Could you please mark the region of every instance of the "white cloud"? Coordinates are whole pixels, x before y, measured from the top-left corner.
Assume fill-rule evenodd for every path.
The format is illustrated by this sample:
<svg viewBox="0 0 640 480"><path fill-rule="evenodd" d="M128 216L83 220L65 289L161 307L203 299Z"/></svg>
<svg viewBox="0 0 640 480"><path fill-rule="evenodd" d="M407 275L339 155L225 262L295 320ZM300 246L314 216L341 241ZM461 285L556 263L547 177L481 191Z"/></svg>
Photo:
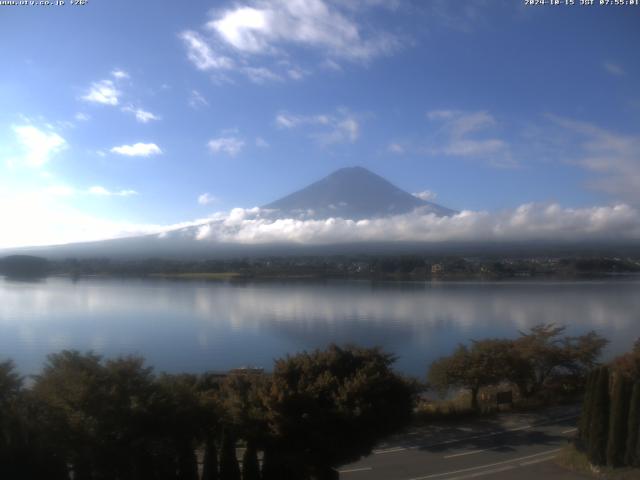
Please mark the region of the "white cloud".
<svg viewBox="0 0 640 480"><path fill-rule="evenodd" d="M615 63L610 62L606 62L603 64L603 68L610 74L616 76L622 76L626 73L624 69L619 65Z"/></svg>
<svg viewBox="0 0 640 480"><path fill-rule="evenodd" d="M88 114L80 112L79 112L74 115L75 120L80 121L87 121L91 118Z"/></svg>
<svg viewBox="0 0 640 480"><path fill-rule="evenodd" d="M131 196L138 195L137 191L129 189L125 189L116 191L111 191L101 186L91 186L87 191L88 194L99 196L117 196L126 197Z"/></svg>
<svg viewBox="0 0 640 480"><path fill-rule="evenodd" d="M118 105L121 92L116 87L113 81L109 80L102 80L97 82L93 82L87 93L83 96L81 98L86 101L106 105L114 106Z"/></svg>
<svg viewBox="0 0 640 480"><path fill-rule="evenodd" d="M209 30L217 33L224 42L243 53L269 53L286 44L305 46L318 49L331 56L354 59L368 59L393 50L399 45L395 37L380 31L364 32L364 28L356 22L355 18L349 18L328 2L317 0L294 1L286 0L256 1L253 6L239 6L226 10L207 24Z"/></svg>
<svg viewBox="0 0 640 480"><path fill-rule="evenodd" d="M390 143L387 148L388 152L395 154L400 155L405 153L405 147L402 145L398 143Z"/></svg>
<svg viewBox="0 0 640 480"><path fill-rule="evenodd" d="M147 123L154 120L159 120L162 118L150 112L146 111L141 108L136 108L130 105L122 108L122 111L134 114L138 122L143 123Z"/></svg>
<svg viewBox="0 0 640 480"><path fill-rule="evenodd" d="M509 145L503 140L492 136L487 137L485 132L494 128L497 124L495 118L487 112L483 111L472 112L453 110L433 110L426 113L430 121L439 123L440 127L432 137L429 144L422 151L431 155L442 155L466 157L481 159L494 166L501 167L512 167L516 164L511 155Z"/></svg>
<svg viewBox="0 0 640 480"><path fill-rule="evenodd" d="M258 84L262 84L268 82L282 81L282 77L269 69L264 67L245 67L243 71L251 82Z"/></svg>
<svg viewBox="0 0 640 480"><path fill-rule="evenodd" d="M208 147L211 152L215 154L221 153L225 153L231 156L236 156L243 148L245 144L244 140L237 137L226 136L228 137L220 137L212 139L208 142Z"/></svg>
<svg viewBox="0 0 640 480"><path fill-rule="evenodd" d="M197 200L199 205L206 205L217 202L218 198L207 192L200 195L199 195Z"/></svg>
<svg viewBox="0 0 640 480"><path fill-rule="evenodd" d="M427 190L425 190L425 191L413 193L414 196L423 200L428 201L435 201L437 197L437 193Z"/></svg>
<svg viewBox="0 0 640 480"><path fill-rule="evenodd" d="M353 143L358 139L360 131L360 126L358 121L355 116L345 109L339 109L333 114L298 115L282 112L276 115L275 122L279 128L290 129L306 126L310 126L314 128L311 136L322 144Z"/></svg>
<svg viewBox="0 0 640 480"><path fill-rule="evenodd" d="M204 37L198 33L193 31L186 31L179 34L187 48L187 55L190 61L200 70L204 71L214 69L229 69L234 67L234 62L229 58L223 55L218 55Z"/></svg>
<svg viewBox="0 0 640 480"><path fill-rule="evenodd" d="M268 148L269 146L269 144L264 138L260 137L256 137L255 141L255 145L260 148Z"/></svg>
<svg viewBox="0 0 640 480"><path fill-rule="evenodd" d="M321 58L310 60L315 64L327 62L339 68L338 61L345 60L363 62L394 51L400 47L400 39L378 27L373 27L365 18L369 9L384 6L382 2L363 2L355 3L320 0L246 0L230 8L215 10L205 28L206 34L191 30L183 31L180 36L186 46L188 59L200 70L236 70L253 81L259 83L287 78L299 80L308 74L309 69L288 64L288 60L292 55L291 49L305 48ZM274 63L268 66L265 61Z"/></svg>
<svg viewBox="0 0 640 480"><path fill-rule="evenodd" d="M546 116L556 125L563 128L563 140L571 142L563 153L563 145L554 145L562 153L564 162L568 160L597 175L589 184L593 188L607 193L619 199L623 199L636 205L640 205L640 135L627 135L607 130L590 123L577 121L555 116Z"/></svg>
<svg viewBox="0 0 640 480"><path fill-rule="evenodd" d="M196 109L209 106L208 101L204 98L200 92L194 89L191 92L188 102L189 106Z"/></svg>
<svg viewBox="0 0 640 480"><path fill-rule="evenodd" d="M116 69L111 72L112 76L118 80L127 79L130 77L128 73L120 69Z"/></svg>
<svg viewBox="0 0 640 480"><path fill-rule="evenodd" d="M438 242L451 241L478 242L523 241L590 241L613 240L640 240L640 211L626 204L575 209L562 207L557 204L525 204L513 210L497 213L466 211L447 217L440 217L417 210L409 214L357 221L337 218L323 220L275 219L269 217L268 213L259 209L234 209L227 214L218 214L206 225L200 228L196 237L201 240L255 244L259 243L288 242L311 244L326 244L347 242L382 241Z"/></svg>
<svg viewBox="0 0 640 480"><path fill-rule="evenodd" d="M145 157L153 155L162 154L162 150L154 143L136 143L132 145L124 145L118 146L111 148L110 152L128 156L141 156Z"/></svg>
<svg viewBox="0 0 640 480"><path fill-rule="evenodd" d="M23 155L19 160L30 167L40 167L49 161L51 157L66 148L67 142L61 136L54 132L50 131L49 132L39 129L32 125L20 125L12 127L17 139L23 150Z"/></svg>

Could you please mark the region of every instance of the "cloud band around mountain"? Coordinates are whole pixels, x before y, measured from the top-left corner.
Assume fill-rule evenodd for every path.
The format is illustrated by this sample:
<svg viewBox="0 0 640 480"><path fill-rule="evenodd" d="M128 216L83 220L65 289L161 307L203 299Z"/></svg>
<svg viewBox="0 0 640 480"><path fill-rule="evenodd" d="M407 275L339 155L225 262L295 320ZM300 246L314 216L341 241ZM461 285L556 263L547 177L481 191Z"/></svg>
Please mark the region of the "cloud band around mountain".
<svg viewBox="0 0 640 480"><path fill-rule="evenodd" d="M640 210L625 204L583 208L565 208L557 204L524 204L515 209L498 213L466 210L454 215L443 217L417 210L411 213L374 219L354 220L335 218L311 220L289 218L283 219L274 219L269 212L258 208L246 209L237 208L226 214L216 214L209 223L198 228L194 238L203 241L249 244L278 243L329 244L356 242L480 242L535 241L566 242L640 240Z"/></svg>

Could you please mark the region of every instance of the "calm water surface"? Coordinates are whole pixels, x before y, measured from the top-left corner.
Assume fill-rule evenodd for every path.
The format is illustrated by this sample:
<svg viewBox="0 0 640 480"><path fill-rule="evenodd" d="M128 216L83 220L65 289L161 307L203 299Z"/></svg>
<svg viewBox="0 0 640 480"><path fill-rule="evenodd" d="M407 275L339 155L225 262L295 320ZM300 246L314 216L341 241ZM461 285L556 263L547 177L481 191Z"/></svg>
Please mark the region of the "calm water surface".
<svg viewBox="0 0 640 480"><path fill-rule="evenodd" d="M569 333L577 334L594 329L611 340L607 357L628 350L640 333L640 283L638 279L574 282L525 282L376 283L355 281L258 283L236 284L209 282L133 279L80 279L54 278L32 283L11 281L0 277L0 359L11 357L24 375L38 372L47 354L64 349L93 350L104 355L141 354L157 369L170 372L220 370L249 365L271 368L273 359L290 353L322 347L331 342L382 346L398 356L397 369L409 374L423 376L430 361L450 353L457 343L476 338L517 336L518 331L542 322L553 322L570 326Z"/></svg>

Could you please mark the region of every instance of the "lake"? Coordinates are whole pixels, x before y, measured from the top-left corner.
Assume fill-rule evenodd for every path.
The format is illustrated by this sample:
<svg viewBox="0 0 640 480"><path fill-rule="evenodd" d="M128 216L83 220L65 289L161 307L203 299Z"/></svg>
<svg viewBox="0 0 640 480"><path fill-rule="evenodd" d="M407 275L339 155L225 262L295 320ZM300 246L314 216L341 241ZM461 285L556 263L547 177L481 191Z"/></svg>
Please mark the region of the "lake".
<svg viewBox="0 0 640 480"><path fill-rule="evenodd" d="M0 278L0 359L13 358L22 374L38 373L47 354L65 349L91 350L106 356L140 354L158 371L179 372L219 371L242 366L258 366L270 370L275 357L325 346L330 342L351 343L367 346L379 345L398 356L397 370L422 378L431 360L450 353L459 342L490 337L516 337L519 331L545 321L567 325L569 334L580 334L593 329L611 340L606 357L629 350L640 333L640 280L635 278L595 281L444 282L380 282L358 281L231 283L152 279L82 278L76 281L61 276L36 282L19 282Z"/></svg>

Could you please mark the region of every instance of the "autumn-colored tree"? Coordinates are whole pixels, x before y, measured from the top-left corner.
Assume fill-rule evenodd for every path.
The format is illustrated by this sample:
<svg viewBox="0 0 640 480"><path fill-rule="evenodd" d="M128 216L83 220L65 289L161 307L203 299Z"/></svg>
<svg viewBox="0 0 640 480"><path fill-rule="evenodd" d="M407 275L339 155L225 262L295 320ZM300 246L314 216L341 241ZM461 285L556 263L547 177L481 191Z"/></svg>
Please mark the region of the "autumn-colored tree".
<svg viewBox="0 0 640 480"><path fill-rule="evenodd" d="M435 361L431 366L428 373L428 380L431 386L443 393L452 388L462 388L469 391L471 399L471 408L478 409L478 394L481 388L496 384L513 375L512 371L518 360L514 355L512 344L509 340L491 339L489 340L473 341L470 346L459 345L453 354Z"/></svg>
<svg viewBox="0 0 640 480"><path fill-rule="evenodd" d="M549 379L558 374L567 373L577 376L583 376L597 364L597 360L608 341L593 331L577 337L562 336L567 327L551 324L538 324L526 332L521 332L521 336L514 341L514 346L519 362L511 379L513 383L517 385L521 396L528 397L540 391Z"/></svg>

